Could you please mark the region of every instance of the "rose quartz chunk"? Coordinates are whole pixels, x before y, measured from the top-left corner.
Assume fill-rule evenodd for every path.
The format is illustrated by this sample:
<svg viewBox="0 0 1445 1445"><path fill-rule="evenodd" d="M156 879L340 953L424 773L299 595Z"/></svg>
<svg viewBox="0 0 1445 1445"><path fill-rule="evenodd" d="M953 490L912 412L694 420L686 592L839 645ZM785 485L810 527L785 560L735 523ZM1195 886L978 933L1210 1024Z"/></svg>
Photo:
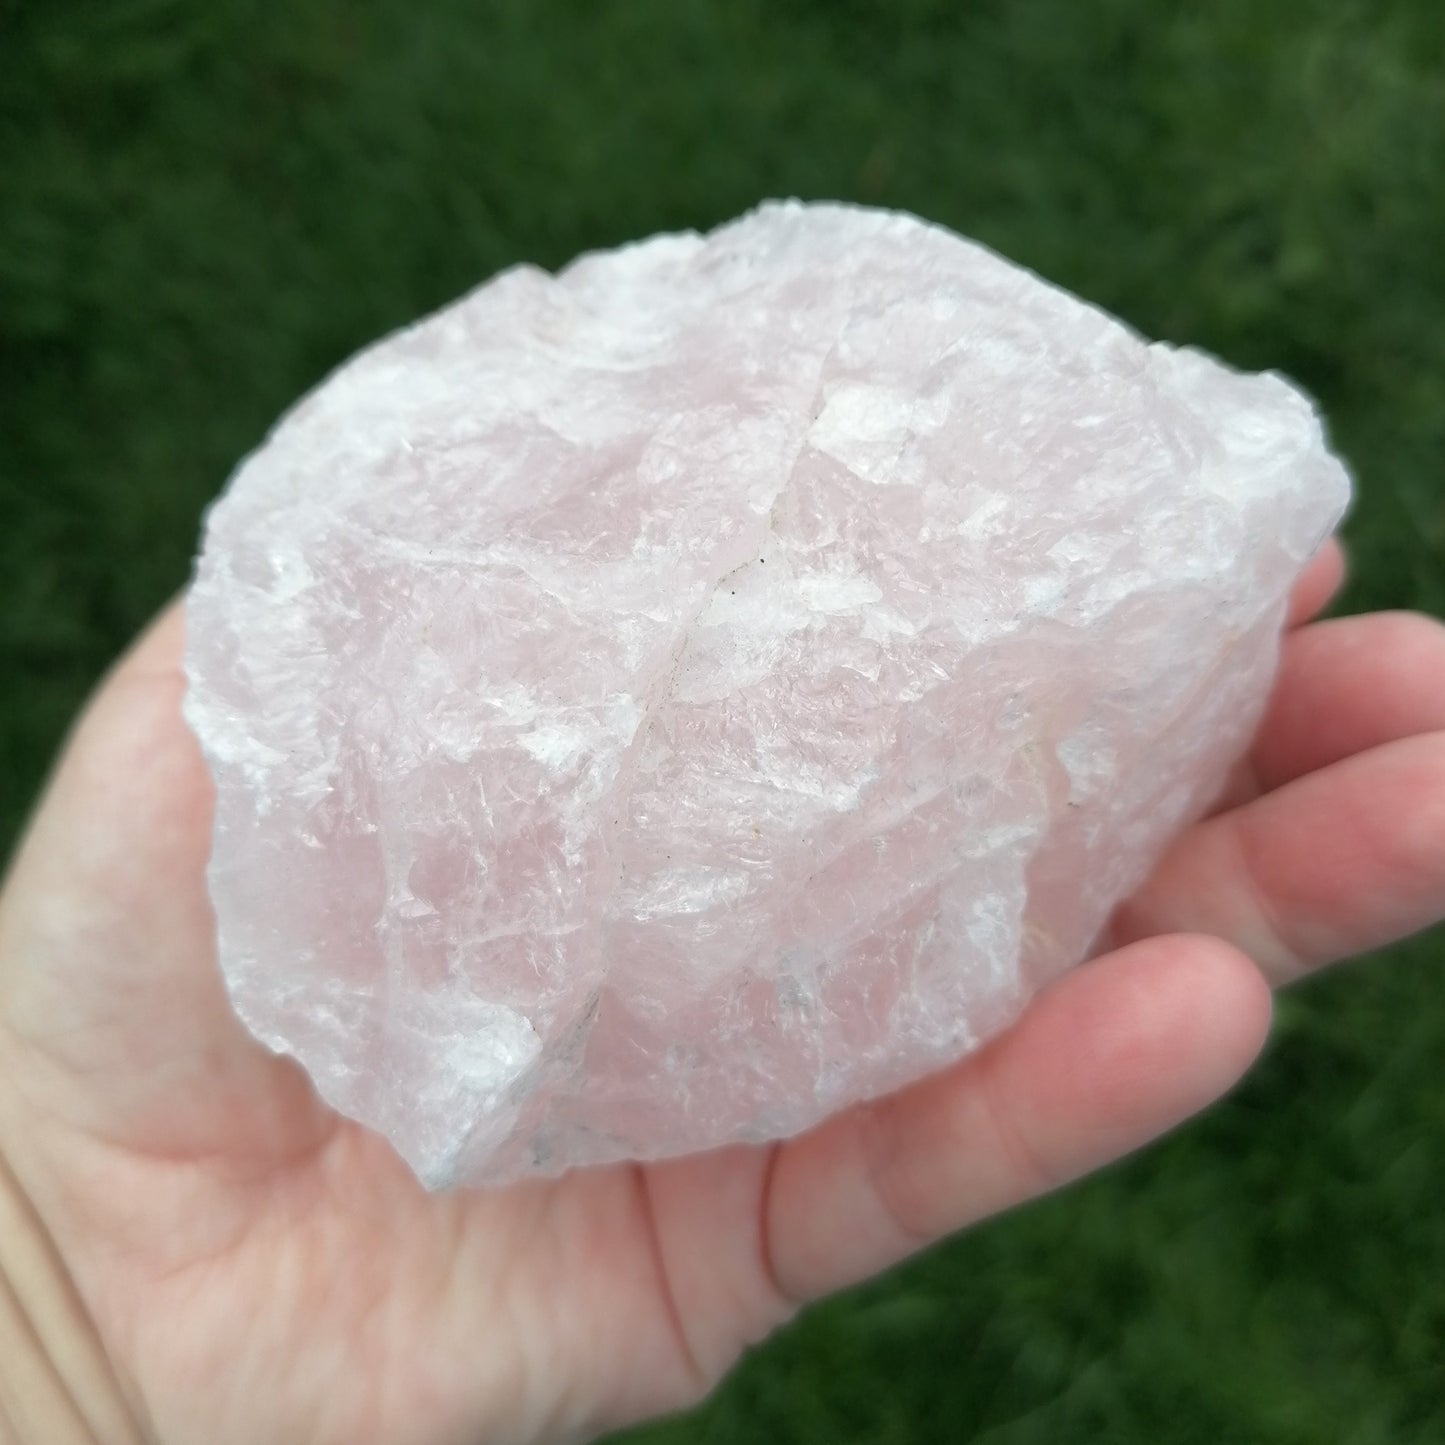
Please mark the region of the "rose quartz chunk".
<svg viewBox="0 0 1445 1445"><path fill-rule="evenodd" d="M287 415L213 508L189 604L188 715L218 787L211 883L222 968L237 1012L263 1042L298 1058L334 1107L384 1133L430 1187L784 1136L956 1059L1008 1024L1038 987L1084 957L1113 907L1218 789L1261 716L1290 584L1343 512L1349 485L1306 398L1278 375L1242 376L1197 351L1147 343L1117 321L963 238L900 213L773 203L708 235L669 235L579 260L555 277L523 266L354 358Z"/></svg>

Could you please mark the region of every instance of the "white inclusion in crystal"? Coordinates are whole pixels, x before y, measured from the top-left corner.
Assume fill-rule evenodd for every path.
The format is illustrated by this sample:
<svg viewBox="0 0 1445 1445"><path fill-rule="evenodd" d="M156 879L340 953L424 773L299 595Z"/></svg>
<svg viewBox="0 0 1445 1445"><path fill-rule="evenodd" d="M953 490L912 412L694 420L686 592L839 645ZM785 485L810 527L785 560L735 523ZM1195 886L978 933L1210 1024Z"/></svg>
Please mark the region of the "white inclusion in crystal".
<svg viewBox="0 0 1445 1445"><path fill-rule="evenodd" d="M748 890L749 878L745 872L696 866L670 869L654 877L645 892L641 892L628 904L632 915L641 921L663 916L700 913L712 908L727 907L742 897Z"/></svg>
<svg viewBox="0 0 1445 1445"><path fill-rule="evenodd" d="M877 584L861 575L825 574L803 574L797 581L798 592L805 606L813 611L825 613L839 613L870 606L882 601L883 591Z"/></svg>
<svg viewBox="0 0 1445 1445"><path fill-rule="evenodd" d="M564 772L575 766L587 753L589 746L589 734L581 729L560 723L541 724L520 736L519 741L524 751L553 772Z"/></svg>
<svg viewBox="0 0 1445 1445"><path fill-rule="evenodd" d="M1242 375L1204 354L1146 342L1115 319L962 237L905 215L842 205L770 204L708 235L667 236L585 257L555 276L520 267L357 356L285 416L212 510L188 605L187 714L217 783L211 888L222 969L239 1015L262 1040L298 1058L332 1106L382 1132L433 1188L689 1151L801 1131L835 1108L915 1080L1008 1025L1036 987L1083 957L1115 905L1218 791L1265 706L1290 586L1347 505L1348 482L1307 399L1282 377Z"/></svg>

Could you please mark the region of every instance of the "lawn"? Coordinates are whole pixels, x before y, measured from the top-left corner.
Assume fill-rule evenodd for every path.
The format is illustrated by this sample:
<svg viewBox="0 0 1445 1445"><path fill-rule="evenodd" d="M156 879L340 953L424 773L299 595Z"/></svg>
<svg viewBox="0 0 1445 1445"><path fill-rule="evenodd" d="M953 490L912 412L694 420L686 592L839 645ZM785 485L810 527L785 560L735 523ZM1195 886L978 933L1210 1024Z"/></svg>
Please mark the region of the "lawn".
<svg viewBox="0 0 1445 1445"><path fill-rule="evenodd" d="M519 259L547 263L659 229L714 224L768 195L832 196L906 208L970 233L1159 336L1206 345L1238 365L1287 370L1315 394L1359 480L1347 610L1403 605L1445 615L1445 13L1439 0L1220 0L1164 5L1152 0L343 0L0 0L0 798L0 849L8 849L69 718L110 657L185 577L202 509L282 407L355 348ZM1445 941L1438 933L1288 995L1268 1057L1243 1089L1204 1120L1110 1174L950 1243L870 1286L813 1310L747 1359L709 1405L627 1438L630 1442L987 1442L993 1445L1445 1442Z"/></svg>

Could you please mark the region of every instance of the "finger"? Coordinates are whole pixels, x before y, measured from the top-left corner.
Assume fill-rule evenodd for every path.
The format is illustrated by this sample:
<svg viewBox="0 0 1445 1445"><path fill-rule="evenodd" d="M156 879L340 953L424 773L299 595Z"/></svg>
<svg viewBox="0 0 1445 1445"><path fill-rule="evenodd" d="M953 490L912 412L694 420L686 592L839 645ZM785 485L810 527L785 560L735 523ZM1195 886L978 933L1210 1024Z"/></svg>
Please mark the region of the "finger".
<svg viewBox="0 0 1445 1445"><path fill-rule="evenodd" d="M1326 541L1298 579L1292 592L1286 626L1293 628L1308 622L1326 608L1341 588L1347 575L1347 561L1343 547L1338 538L1332 536Z"/></svg>
<svg viewBox="0 0 1445 1445"><path fill-rule="evenodd" d="M215 929L203 877L210 839L212 793L208 771L180 712L182 621L177 607L160 617L107 678L73 731L17 856L0 905L0 1025L25 1047L34 1067L49 1070L49 1091L73 1125L151 1152L193 1152L219 1146L210 1134L223 1116L235 1137L224 1141L233 1154L297 1149L317 1134L322 1120L300 1071L277 1059L248 1036L229 1006L215 958Z"/></svg>
<svg viewBox="0 0 1445 1445"><path fill-rule="evenodd" d="M1371 748L1417 734L1445 730L1445 626L1420 614L1394 612L1336 619L1300 628L1285 639L1274 695L1252 752L1253 774L1260 789L1266 791Z"/></svg>
<svg viewBox="0 0 1445 1445"><path fill-rule="evenodd" d="M763 1212L768 1257L779 1286L798 1300L813 1297L869 1275L948 1233L1061 1184L1137 1148L1214 1100L1237 1080L1262 1047L1271 1014L1267 986L1249 960L1216 939L1158 937L1087 964L1046 990L1011 1031L958 1066L878 1104L854 1109L780 1149Z"/></svg>
<svg viewBox="0 0 1445 1445"><path fill-rule="evenodd" d="M1223 938L1252 957L1271 981L1279 985L1335 961L1380 947L1431 926L1445 916L1445 733L1437 732L1392 742L1296 780L1244 806L1201 823L1177 842L1148 883L1116 915L1109 938L1116 944L1159 933L1204 932Z"/></svg>
<svg viewBox="0 0 1445 1445"><path fill-rule="evenodd" d="M1333 535L1324 544L1297 581L1291 593L1285 624L1283 644L1287 646L1292 631L1308 623L1326 607L1343 584L1347 570L1347 560L1341 543ZM1251 800L1263 791L1256 773L1252 756L1245 756L1235 765L1209 811L1216 812L1239 806Z"/></svg>
<svg viewBox="0 0 1445 1445"><path fill-rule="evenodd" d="M137 638L115 666L113 677L137 677L161 673L178 674L182 666L185 636L183 599L178 598L157 615Z"/></svg>

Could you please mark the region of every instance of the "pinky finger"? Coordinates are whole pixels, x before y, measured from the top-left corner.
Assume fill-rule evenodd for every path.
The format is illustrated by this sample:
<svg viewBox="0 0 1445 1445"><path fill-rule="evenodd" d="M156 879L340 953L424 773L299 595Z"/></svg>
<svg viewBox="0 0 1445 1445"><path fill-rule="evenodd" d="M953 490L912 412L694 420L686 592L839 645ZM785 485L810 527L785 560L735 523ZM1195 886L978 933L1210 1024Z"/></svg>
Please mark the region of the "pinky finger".
<svg viewBox="0 0 1445 1445"><path fill-rule="evenodd" d="M866 1277L941 1236L1037 1195L1128 1153L1204 1107L1233 1085L1256 1056L1268 1032L1269 988L1249 960L1217 939L1178 936L1149 939L1085 965L1049 988L1008 1033L957 1066L879 1103L854 1109L780 1148L763 1205L764 1244L774 1278L785 1293L799 1302Z"/></svg>

